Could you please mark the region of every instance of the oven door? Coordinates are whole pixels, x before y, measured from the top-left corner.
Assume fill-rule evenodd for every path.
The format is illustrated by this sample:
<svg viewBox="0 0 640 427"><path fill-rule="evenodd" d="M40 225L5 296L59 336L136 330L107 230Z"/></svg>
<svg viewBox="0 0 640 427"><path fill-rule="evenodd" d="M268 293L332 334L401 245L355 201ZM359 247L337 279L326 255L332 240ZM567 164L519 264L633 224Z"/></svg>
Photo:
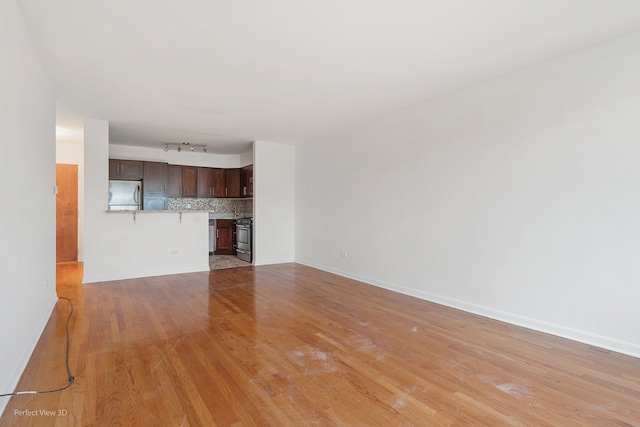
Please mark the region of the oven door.
<svg viewBox="0 0 640 427"><path fill-rule="evenodd" d="M236 243L238 251L247 252L251 253L251 227L247 225L236 225Z"/></svg>

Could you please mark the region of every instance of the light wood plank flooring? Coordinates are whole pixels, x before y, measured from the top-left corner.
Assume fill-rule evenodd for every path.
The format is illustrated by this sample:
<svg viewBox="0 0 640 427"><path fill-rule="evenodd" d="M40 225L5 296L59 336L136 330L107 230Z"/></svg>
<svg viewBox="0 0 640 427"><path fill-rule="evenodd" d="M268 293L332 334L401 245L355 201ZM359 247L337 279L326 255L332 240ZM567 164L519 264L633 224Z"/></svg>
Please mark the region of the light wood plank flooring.
<svg viewBox="0 0 640 427"><path fill-rule="evenodd" d="M1 426L250 426L255 425L300 426L640 426L640 360L593 347L480 317L367 285L296 264L250 267L77 286L82 271L73 271L58 282L59 295L71 297L76 308L71 323L70 367L76 383L64 392L12 397L0 422ZM69 309L68 302L60 300L20 381L18 389L46 389L65 385L65 324ZM24 411L54 410L54 415L17 415Z"/></svg>

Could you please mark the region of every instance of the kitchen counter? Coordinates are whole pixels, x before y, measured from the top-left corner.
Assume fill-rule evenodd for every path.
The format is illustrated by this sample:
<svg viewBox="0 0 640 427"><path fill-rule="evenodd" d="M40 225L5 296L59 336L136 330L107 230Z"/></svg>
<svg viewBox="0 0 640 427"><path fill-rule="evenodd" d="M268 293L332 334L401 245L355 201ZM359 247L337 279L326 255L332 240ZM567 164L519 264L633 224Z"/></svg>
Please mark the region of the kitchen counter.
<svg viewBox="0 0 640 427"><path fill-rule="evenodd" d="M179 214L190 213L208 213L210 219L228 219L247 218L251 218L252 216L246 213L242 213L235 215L233 213L223 212L214 212L206 210L134 210L109 210L105 213L114 214L123 214L121 213L130 214L156 214L160 213L171 214L175 213Z"/></svg>

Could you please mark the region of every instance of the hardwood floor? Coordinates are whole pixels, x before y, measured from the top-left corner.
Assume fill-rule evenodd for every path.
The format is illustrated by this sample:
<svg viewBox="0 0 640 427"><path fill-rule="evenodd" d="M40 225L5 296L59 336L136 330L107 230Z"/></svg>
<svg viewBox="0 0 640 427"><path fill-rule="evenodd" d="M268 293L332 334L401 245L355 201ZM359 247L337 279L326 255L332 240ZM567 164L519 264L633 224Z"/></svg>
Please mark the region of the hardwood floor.
<svg viewBox="0 0 640 427"><path fill-rule="evenodd" d="M70 328L70 367L77 380L69 389L58 393L14 396L0 419L1 426L117 426L246 426L257 425L290 426L312 425L325 426L640 426L640 360L630 357L476 316L295 264L250 267L77 286L78 269L74 280L59 277L58 294L72 299L75 309ZM65 325L69 310L68 301L60 300L20 381L18 390L55 388L66 384L65 351ZM27 411L53 410L53 415L25 415Z"/></svg>

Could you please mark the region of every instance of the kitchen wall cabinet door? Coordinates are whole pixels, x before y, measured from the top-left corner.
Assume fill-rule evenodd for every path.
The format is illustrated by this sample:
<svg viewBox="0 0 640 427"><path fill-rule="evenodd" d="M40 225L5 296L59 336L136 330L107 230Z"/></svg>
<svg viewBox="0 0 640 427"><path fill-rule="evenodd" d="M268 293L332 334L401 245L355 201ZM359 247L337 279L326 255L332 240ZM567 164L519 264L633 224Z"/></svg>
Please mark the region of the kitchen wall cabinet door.
<svg viewBox="0 0 640 427"><path fill-rule="evenodd" d="M144 162L143 187L143 194L146 196L166 196L168 173L168 164L156 162Z"/></svg>
<svg viewBox="0 0 640 427"><path fill-rule="evenodd" d="M168 165L168 176L167 197L174 198L178 198L182 197L183 184L182 177L183 172L182 170L182 166L178 165Z"/></svg>
<svg viewBox="0 0 640 427"><path fill-rule="evenodd" d="M241 195L241 185L240 180L241 170L238 168L234 169L225 169L225 197L234 198L239 198Z"/></svg>
<svg viewBox="0 0 640 427"><path fill-rule="evenodd" d="M109 159L109 179L118 179L139 180L143 179L143 161Z"/></svg>
<svg viewBox="0 0 640 427"><path fill-rule="evenodd" d="M233 229L234 227L232 219L215 219L216 235L216 246L214 251L215 255L235 255L235 250L233 246Z"/></svg>
<svg viewBox="0 0 640 427"><path fill-rule="evenodd" d="M156 162L144 162L143 171L143 182L142 186L143 190L143 210L167 210L167 205L166 194L168 174L168 164Z"/></svg>
<svg viewBox="0 0 640 427"><path fill-rule="evenodd" d="M224 198L225 196L226 179L225 178L225 170L220 168L212 168L211 171L211 175L213 190L213 197L218 198Z"/></svg>
<svg viewBox="0 0 640 427"><path fill-rule="evenodd" d="M211 182L211 169L204 167L197 167L197 198L211 198L213 195L213 190Z"/></svg>
<svg viewBox="0 0 640 427"><path fill-rule="evenodd" d="M242 168L241 173L241 197L253 197L253 165L249 165Z"/></svg>
<svg viewBox="0 0 640 427"><path fill-rule="evenodd" d="M189 166L182 166L182 197L196 198L197 194L197 167Z"/></svg>

